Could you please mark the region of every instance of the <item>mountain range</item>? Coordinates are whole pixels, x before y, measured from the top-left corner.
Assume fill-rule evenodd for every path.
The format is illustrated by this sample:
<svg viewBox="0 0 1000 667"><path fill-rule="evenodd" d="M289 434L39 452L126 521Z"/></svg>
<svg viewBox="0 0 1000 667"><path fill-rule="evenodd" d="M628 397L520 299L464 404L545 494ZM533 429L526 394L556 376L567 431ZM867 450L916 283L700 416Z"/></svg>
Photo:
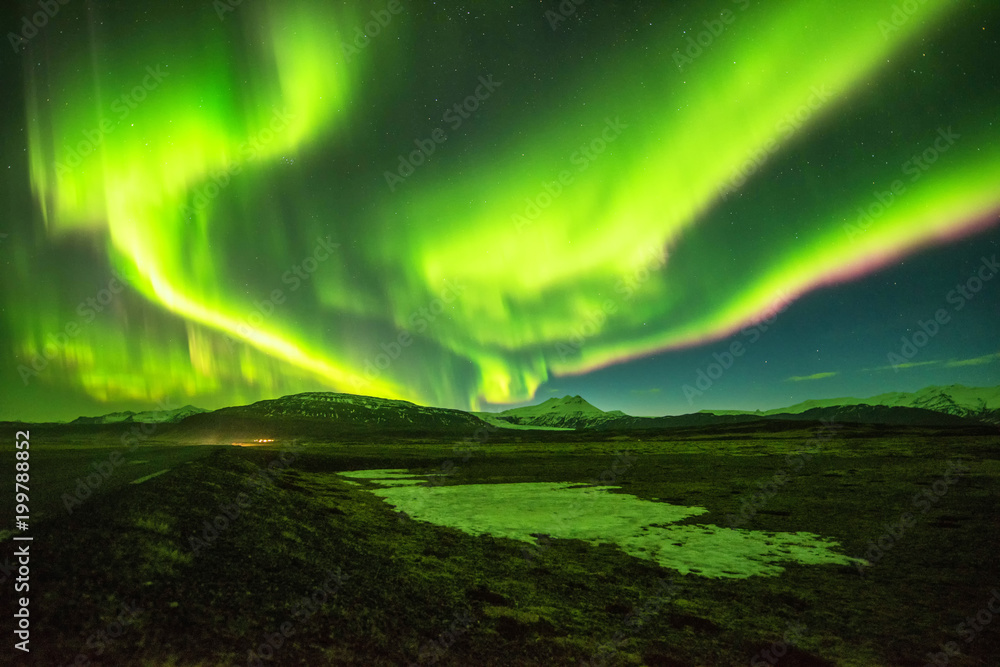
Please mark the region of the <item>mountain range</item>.
<svg viewBox="0 0 1000 667"><path fill-rule="evenodd" d="M751 414L765 416L784 414L802 414L815 409L864 405L873 406L918 408L929 411L985 421L989 423L1000 424L1000 387L969 387L957 385L931 386L915 392L891 392L864 398L845 397L804 401L788 407L756 412L726 411L703 411L719 415Z"/></svg>
<svg viewBox="0 0 1000 667"><path fill-rule="evenodd" d="M82 416L69 423L73 424L103 424L126 423L176 423L192 415L208 412L209 411L190 405L181 408L170 410L136 412L130 411L116 412L94 417L88 417Z"/></svg>
<svg viewBox="0 0 1000 667"><path fill-rule="evenodd" d="M522 426L538 426L580 429L618 430L705 426L762 421L815 421L826 420L852 423L927 426L969 425L977 423L1000 424L1000 387L972 388L961 385L951 385L942 387L928 387L913 393L895 392L864 398L849 397L806 401L788 407L754 412L729 410L703 411L686 415L655 417L634 417L619 411L602 411L579 396L551 398L540 404L506 410L495 414L495 418Z"/></svg>
<svg viewBox="0 0 1000 667"><path fill-rule="evenodd" d="M782 423L831 421L844 423L931 427L1000 425L1000 387L975 388L951 385L943 387L929 387L913 393L889 393L862 399L850 397L814 400L768 411L704 411L680 416L636 417L617 410L604 412L579 396L552 397L539 404L490 413L421 406L411 402L340 393L310 392L210 411L191 406L168 411L118 412L96 417L81 417L71 422L71 426L147 423L161 424L180 435L202 438L210 436L221 441L236 439L268 439L276 437L338 437L379 433L412 436L450 434L470 435L483 428L555 430L616 431L722 427L759 424L760 428L789 428Z"/></svg>

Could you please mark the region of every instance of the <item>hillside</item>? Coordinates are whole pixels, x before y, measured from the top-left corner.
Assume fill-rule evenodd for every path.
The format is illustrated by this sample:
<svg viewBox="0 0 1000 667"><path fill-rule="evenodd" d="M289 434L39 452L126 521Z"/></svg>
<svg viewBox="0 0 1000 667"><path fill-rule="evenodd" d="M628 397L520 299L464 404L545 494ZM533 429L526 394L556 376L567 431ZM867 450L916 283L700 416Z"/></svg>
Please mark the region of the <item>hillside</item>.
<svg viewBox="0 0 1000 667"><path fill-rule="evenodd" d="M420 406L410 402L355 395L325 392L309 392L254 403L249 405L224 408L208 413L191 416L179 425L184 431L217 434L224 438L327 437L355 434L392 433L418 435L424 433L464 433L470 435L487 424L470 413L458 410Z"/></svg>

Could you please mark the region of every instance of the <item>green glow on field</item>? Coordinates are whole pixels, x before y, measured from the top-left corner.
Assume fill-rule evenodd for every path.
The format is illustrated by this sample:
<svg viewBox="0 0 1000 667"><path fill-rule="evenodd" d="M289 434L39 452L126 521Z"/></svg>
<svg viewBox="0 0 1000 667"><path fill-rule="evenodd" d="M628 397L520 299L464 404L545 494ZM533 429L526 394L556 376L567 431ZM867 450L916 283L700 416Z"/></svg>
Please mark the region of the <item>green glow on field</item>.
<svg viewBox="0 0 1000 667"><path fill-rule="evenodd" d="M425 485L424 475L407 474L399 470L366 470L340 474L365 479L389 488L375 488L370 491L416 520L456 528L473 535L489 535L533 543L539 533L558 539L580 539L594 544L615 543L626 553L684 573L719 578L743 578L756 575L774 576L784 571L781 563L850 565L857 560L836 552L837 542L806 532L779 533L725 528L713 525L669 525L708 512L707 508L680 506L638 499L628 494L611 493L619 487L546 482L503 484Z"/></svg>

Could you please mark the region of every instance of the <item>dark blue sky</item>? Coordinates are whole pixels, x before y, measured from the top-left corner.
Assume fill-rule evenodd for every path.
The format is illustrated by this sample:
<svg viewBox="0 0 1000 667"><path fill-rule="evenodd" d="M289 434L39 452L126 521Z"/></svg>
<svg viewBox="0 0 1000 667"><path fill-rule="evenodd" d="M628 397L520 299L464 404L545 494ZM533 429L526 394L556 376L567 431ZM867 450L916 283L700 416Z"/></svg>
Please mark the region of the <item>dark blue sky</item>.
<svg viewBox="0 0 1000 667"><path fill-rule="evenodd" d="M790 405L807 399L846 396L864 397L891 391L915 391L930 385L994 386L1000 383L1000 276L987 282L969 301L952 290L974 278L983 266L982 258L1000 257L1000 230L993 229L922 251L876 273L851 282L819 289L796 300L777 316L766 331L747 331L701 346L667 352L577 377L558 378L541 387L539 397L578 393L603 410L621 409L637 415L681 414L704 409L768 409ZM902 352L905 338L913 339L919 322L933 320L938 309L946 309L950 319L909 362L934 362L893 371L888 355ZM705 371L736 341L745 344L745 351L707 390L688 401L683 385L695 387L699 369ZM795 381L788 379L823 373L837 373L832 377ZM975 359L982 363L955 366L955 362Z"/></svg>

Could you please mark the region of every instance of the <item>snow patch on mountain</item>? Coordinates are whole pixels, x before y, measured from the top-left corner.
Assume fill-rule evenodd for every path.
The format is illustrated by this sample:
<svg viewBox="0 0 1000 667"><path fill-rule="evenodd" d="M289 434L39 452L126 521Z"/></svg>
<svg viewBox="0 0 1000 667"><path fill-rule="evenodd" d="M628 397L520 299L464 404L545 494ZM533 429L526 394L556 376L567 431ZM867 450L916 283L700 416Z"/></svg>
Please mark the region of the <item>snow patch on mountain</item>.
<svg viewBox="0 0 1000 667"><path fill-rule="evenodd" d="M499 418L512 423L535 427L556 427L573 429L590 428L626 416L622 411L605 412L594 406L578 395L574 396L567 395L561 398L551 398L538 405L515 408L498 413Z"/></svg>
<svg viewBox="0 0 1000 667"><path fill-rule="evenodd" d="M827 399L809 400L784 408L773 409L756 414L771 415L785 413L798 414L814 408L860 405L919 408L961 417L974 418L993 423L1000 423L1000 387L969 387L956 384L945 386L930 386L915 392L891 392L865 398L844 397Z"/></svg>
<svg viewBox="0 0 1000 667"><path fill-rule="evenodd" d="M147 411L138 412L130 411L116 412L94 417L86 417L82 416L70 422L74 424L102 424L125 423L176 423L189 416L208 412L209 411L190 405L171 410Z"/></svg>

